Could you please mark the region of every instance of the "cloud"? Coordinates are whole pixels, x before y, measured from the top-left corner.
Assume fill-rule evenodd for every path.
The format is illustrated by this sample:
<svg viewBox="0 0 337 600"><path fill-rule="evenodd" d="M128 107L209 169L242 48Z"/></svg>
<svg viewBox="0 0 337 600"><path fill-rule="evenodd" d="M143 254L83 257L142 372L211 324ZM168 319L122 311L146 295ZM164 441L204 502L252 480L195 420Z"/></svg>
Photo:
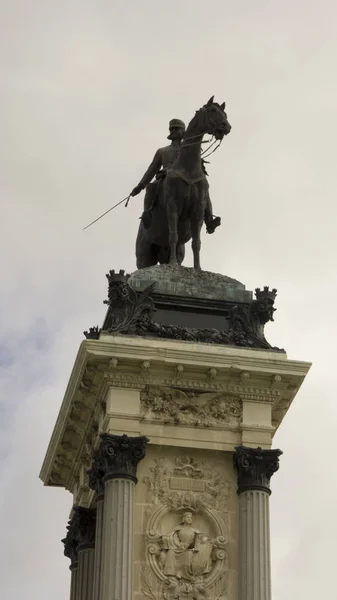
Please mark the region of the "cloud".
<svg viewBox="0 0 337 600"><path fill-rule="evenodd" d="M336 3L325 0L316 5L285 0L280 4L267 2L174 0L161 6L150 0L142 2L65 2L5 0L2 4L2 29L1 194L3 200L0 273L1 281L1 431L0 452L2 501L0 519L3 539L0 564L3 595L7 600L66 597L69 579L60 541L64 534L72 497L64 491L43 488L37 477L84 328L103 321L106 284L104 274L111 268L135 270L134 246L142 200L134 197L127 210L121 207L83 234L81 228L128 193L140 178L156 150L165 141L168 120L175 115L187 121L212 93L226 102L232 132L212 158L209 173L214 212L222 216L221 233L202 237L202 266L242 280L250 289L267 284L278 287L276 322L268 327L268 337L277 345L286 348L290 358L313 361L314 366L277 435L275 444L284 450L280 471L273 477L272 516L273 580L275 600L298 598L300 594L311 600L334 589L333 546L336 533L332 518L337 490L333 475L334 425L337 415L333 394L335 339L334 299L336 287L336 202L335 157L337 84L334 78ZM185 264L191 264L190 250Z"/></svg>

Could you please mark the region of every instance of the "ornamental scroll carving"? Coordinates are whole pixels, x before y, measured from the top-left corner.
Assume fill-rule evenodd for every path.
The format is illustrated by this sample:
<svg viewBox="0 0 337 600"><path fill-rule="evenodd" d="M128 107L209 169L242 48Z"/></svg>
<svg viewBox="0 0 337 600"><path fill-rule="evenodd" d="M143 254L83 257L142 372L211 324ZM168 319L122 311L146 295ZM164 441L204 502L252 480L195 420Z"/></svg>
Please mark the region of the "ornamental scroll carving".
<svg viewBox="0 0 337 600"><path fill-rule="evenodd" d="M108 334L121 334L187 341L255 348L266 348L276 351L281 351L277 348L272 348L265 338L264 327L266 323L273 320L273 315L275 311L274 304L277 293L276 289L271 290L266 286L261 291L258 287L255 291L256 299L249 302L239 302L234 307L232 302L224 301L220 303L229 315L223 318L223 324L220 329L201 329L194 327L186 327L155 321L156 301L155 287L156 282L152 283L141 292L137 292L129 284L129 277L122 269L118 273L112 270L106 275L109 283L108 300L104 301L109 307L108 313L103 326L103 333ZM92 327L83 333L87 339L99 339L101 331L98 327ZM215 274L200 272L206 279ZM199 285L195 279L194 284Z"/></svg>
<svg viewBox="0 0 337 600"><path fill-rule="evenodd" d="M201 424L205 427L234 426L238 425L241 419L242 413L242 402L238 397L232 396L228 396L221 392L209 392L204 393L167 387L157 386L147 386L141 393L141 417L145 420L159 420L167 424L175 424L191 426L198 426Z"/></svg>
<svg viewBox="0 0 337 600"><path fill-rule="evenodd" d="M146 563L142 569L142 593L153 600L218 600L227 598L228 576L227 551L228 536L227 503L230 491L230 484L214 467L205 462L197 463L189 456L176 457L174 464L166 459L156 459L150 470L150 475L144 479L148 487L148 502L151 506L147 521L145 534L146 550Z"/></svg>

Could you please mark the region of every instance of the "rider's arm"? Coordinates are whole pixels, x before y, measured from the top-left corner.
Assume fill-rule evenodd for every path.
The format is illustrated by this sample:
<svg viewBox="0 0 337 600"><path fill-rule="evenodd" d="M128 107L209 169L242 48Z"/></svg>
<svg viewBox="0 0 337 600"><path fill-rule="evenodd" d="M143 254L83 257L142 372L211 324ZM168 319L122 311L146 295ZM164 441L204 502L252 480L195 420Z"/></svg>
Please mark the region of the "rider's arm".
<svg viewBox="0 0 337 600"><path fill-rule="evenodd" d="M161 169L162 165L162 155L161 150L158 150L155 155L152 162L142 178L139 183L136 187L142 189L144 189L151 181L159 170Z"/></svg>

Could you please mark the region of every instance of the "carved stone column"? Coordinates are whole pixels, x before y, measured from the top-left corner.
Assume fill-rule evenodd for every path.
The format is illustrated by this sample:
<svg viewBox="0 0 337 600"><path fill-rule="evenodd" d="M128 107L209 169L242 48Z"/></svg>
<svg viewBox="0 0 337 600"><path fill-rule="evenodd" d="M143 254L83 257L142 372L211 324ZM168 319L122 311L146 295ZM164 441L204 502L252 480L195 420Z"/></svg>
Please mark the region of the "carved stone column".
<svg viewBox="0 0 337 600"><path fill-rule="evenodd" d="M96 510L82 507L74 507L74 514L73 519L75 532L78 542L77 550L78 554L78 566L76 592L75 600L92 600L93 592L94 565L95 551L95 538Z"/></svg>
<svg viewBox="0 0 337 600"><path fill-rule="evenodd" d="M103 532L101 566L101 592L100 600L132 600L133 594L133 571L134 567L133 552L134 528L134 494L137 481L136 474L138 463L145 455L148 438L143 436L137 437L130 437L122 435L101 434L101 443L95 458L96 464L95 468L104 473L103 481L105 486L103 518Z"/></svg>
<svg viewBox="0 0 337 600"><path fill-rule="evenodd" d="M279 456L283 453L279 450L264 450L260 448L250 448L241 446L236 448L234 456L234 465L238 473L239 517L239 600L271 600L270 547L269 512L270 478L279 469Z"/></svg>
<svg viewBox="0 0 337 600"><path fill-rule="evenodd" d="M71 562L69 568L71 572L70 596L70 600L76 600L77 591L78 569L78 556L77 547L78 543L77 539L74 535L74 530L72 526L73 522L72 520L68 522L67 531L67 536L61 541L64 545L64 555L69 558L70 558Z"/></svg>
<svg viewBox="0 0 337 600"><path fill-rule="evenodd" d="M91 468L88 472L89 481L89 485L96 493L96 523L95 546L94 576L93 587L93 600L100 600L101 581L102 559L103 527L104 495L104 484L103 480L104 474L104 470L102 471L100 467L99 455L99 451L95 453ZM96 456L99 458L96 460Z"/></svg>

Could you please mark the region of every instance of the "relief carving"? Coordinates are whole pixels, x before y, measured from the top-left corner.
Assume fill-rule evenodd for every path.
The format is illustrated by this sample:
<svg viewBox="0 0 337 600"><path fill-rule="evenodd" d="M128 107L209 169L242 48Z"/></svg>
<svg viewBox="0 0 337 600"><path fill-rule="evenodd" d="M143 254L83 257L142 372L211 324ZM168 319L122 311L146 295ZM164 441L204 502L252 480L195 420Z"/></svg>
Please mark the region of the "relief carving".
<svg viewBox="0 0 337 600"><path fill-rule="evenodd" d="M188 456L177 457L174 464L164 459L156 459L148 477L143 478L148 487L148 502L151 506L146 527L146 564L142 570L142 590L144 595L155 600L199 600L208 598L215 600L226 597L228 568L227 561L228 524L226 511L230 488L229 482L212 466L204 462L199 464Z"/></svg>
<svg viewBox="0 0 337 600"><path fill-rule="evenodd" d="M197 426L201 424L205 427L228 426L235 426L240 422L242 414L242 403L241 399L235 396L228 396L221 392L209 392L203 393L160 386L147 386L141 393L141 417L145 420L159 420L168 424L176 424L192 426Z"/></svg>

